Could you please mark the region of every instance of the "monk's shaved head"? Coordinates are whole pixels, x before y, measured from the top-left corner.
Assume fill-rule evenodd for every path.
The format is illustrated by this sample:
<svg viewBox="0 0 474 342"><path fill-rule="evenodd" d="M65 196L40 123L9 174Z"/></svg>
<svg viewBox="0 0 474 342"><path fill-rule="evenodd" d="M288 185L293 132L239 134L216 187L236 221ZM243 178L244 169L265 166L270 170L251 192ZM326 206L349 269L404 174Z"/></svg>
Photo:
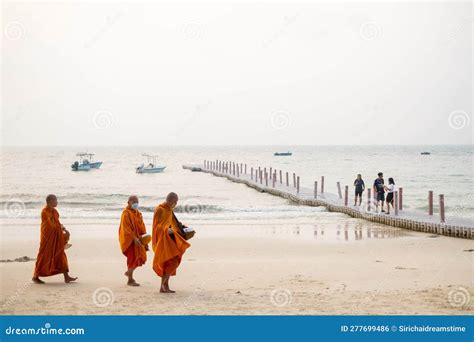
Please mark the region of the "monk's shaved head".
<svg viewBox="0 0 474 342"><path fill-rule="evenodd" d="M131 195L130 197L129 195L128 202L129 203L137 203L138 201L138 197L135 195Z"/></svg>
<svg viewBox="0 0 474 342"><path fill-rule="evenodd" d="M167 195L166 200L168 202L178 200L178 196L175 192L171 192Z"/></svg>
<svg viewBox="0 0 474 342"><path fill-rule="evenodd" d="M58 201L56 195L52 194L49 194L46 198L46 205L50 207L56 207L58 203Z"/></svg>
<svg viewBox="0 0 474 342"><path fill-rule="evenodd" d="M57 200L57 199L56 195L52 194L49 194L46 198L46 203L50 203L55 200Z"/></svg>
<svg viewBox="0 0 474 342"><path fill-rule="evenodd" d="M171 192L167 195L166 200L166 202L173 208L175 207L178 201L178 195L176 193L172 192Z"/></svg>

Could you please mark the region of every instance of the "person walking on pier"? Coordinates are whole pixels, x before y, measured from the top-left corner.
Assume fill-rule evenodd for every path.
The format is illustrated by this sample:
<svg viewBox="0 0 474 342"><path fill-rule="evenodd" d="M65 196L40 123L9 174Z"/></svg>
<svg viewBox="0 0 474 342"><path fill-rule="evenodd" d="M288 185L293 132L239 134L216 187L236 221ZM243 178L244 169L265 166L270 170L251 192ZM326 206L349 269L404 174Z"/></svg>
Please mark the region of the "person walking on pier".
<svg viewBox="0 0 474 342"><path fill-rule="evenodd" d="M390 214L390 204L394 209L394 193L396 190L396 188L394 180L391 176L388 180L389 185L386 187L387 193L386 203L387 205L387 213L385 214Z"/></svg>
<svg viewBox="0 0 474 342"><path fill-rule="evenodd" d="M361 174L358 174L356 179L354 182L355 189L355 193L354 206L357 206L357 199L359 199L359 206L361 205L362 199L362 194L365 189L365 184L362 178Z"/></svg>
<svg viewBox="0 0 474 342"><path fill-rule="evenodd" d="M378 208L380 201L381 203L381 212L385 212L383 208L384 207L385 195L385 188L384 183L383 174L384 173L380 172L378 174L378 178L375 179L373 187L374 189L374 193L376 193L377 208Z"/></svg>

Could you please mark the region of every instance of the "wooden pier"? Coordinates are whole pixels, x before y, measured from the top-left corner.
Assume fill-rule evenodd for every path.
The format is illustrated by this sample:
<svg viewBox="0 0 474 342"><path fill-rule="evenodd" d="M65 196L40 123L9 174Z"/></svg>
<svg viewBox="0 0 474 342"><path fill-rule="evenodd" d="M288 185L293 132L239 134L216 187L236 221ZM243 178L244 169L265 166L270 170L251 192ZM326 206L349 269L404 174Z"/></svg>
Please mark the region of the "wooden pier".
<svg viewBox="0 0 474 342"><path fill-rule="evenodd" d="M217 160L209 161L205 160L203 165L183 165L183 168L191 171L209 173L215 176L224 177L234 182L244 184L259 191L282 197L302 205L313 206L324 206L328 211L343 213L352 217L400 228L421 232L468 239L474 239L474 226L469 222L446 223L444 201L444 195L439 195L440 215L439 221L433 217L433 196L431 191L429 195L429 213L423 217L423 213L417 212L408 212L403 209L403 188L395 192L393 214L377 213L377 203L374 198L376 196L375 192L371 193L371 188L367 189L367 194L362 206L350 206L348 199L348 188L347 184L342 192L340 183L337 182L338 194L330 194L325 191L324 176L322 176L319 184L316 180L312 189L305 188L300 186L300 176L292 173L292 183L289 182L289 172L285 173L285 179L283 175L283 171L264 167L247 167L247 164Z"/></svg>

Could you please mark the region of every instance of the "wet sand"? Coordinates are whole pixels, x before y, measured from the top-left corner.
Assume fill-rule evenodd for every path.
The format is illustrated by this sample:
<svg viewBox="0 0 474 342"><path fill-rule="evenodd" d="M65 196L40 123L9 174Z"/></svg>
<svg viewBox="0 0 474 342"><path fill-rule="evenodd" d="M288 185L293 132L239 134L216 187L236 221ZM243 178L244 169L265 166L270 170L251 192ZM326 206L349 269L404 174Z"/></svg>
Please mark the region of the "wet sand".
<svg viewBox="0 0 474 342"><path fill-rule="evenodd" d="M89 226L85 229L73 225L67 226L72 232L72 248L67 251L72 275L80 277L76 284L64 284L61 276L45 278L46 284L37 285L30 282L34 261L0 263L2 290L0 300L1 314L45 314L87 315L114 314L122 315L209 314L282 314L323 315L346 314L471 314L473 307L471 298L474 293L472 260L474 243L467 240L406 231L390 227L364 223L360 220L348 220L346 224L310 224L303 222L287 225L269 224L256 230L254 221L228 225L197 221L192 224L198 232L175 277L170 282L176 294L159 294L159 279L151 268L152 255L149 251L147 264L136 271L136 279L142 286L134 288L125 285L125 258L120 252L116 238L116 228L112 225ZM9 227L3 226L1 259L14 259L22 256L37 257L37 227Z"/></svg>

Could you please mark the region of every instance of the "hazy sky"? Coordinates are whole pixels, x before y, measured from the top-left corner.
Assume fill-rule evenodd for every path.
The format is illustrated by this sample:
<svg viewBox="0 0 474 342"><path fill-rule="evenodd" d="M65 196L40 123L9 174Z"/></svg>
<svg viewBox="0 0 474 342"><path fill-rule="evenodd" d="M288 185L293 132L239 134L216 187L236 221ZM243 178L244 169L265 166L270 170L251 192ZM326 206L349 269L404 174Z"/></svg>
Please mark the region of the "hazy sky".
<svg viewBox="0 0 474 342"><path fill-rule="evenodd" d="M472 111L472 37L473 15L471 3L317 3L288 1L278 3L260 2L239 4L212 2L125 3L121 4L84 2L65 3L2 2L2 144L7 145L140 145L337 144L471 144L473 134Z"/></svg>

